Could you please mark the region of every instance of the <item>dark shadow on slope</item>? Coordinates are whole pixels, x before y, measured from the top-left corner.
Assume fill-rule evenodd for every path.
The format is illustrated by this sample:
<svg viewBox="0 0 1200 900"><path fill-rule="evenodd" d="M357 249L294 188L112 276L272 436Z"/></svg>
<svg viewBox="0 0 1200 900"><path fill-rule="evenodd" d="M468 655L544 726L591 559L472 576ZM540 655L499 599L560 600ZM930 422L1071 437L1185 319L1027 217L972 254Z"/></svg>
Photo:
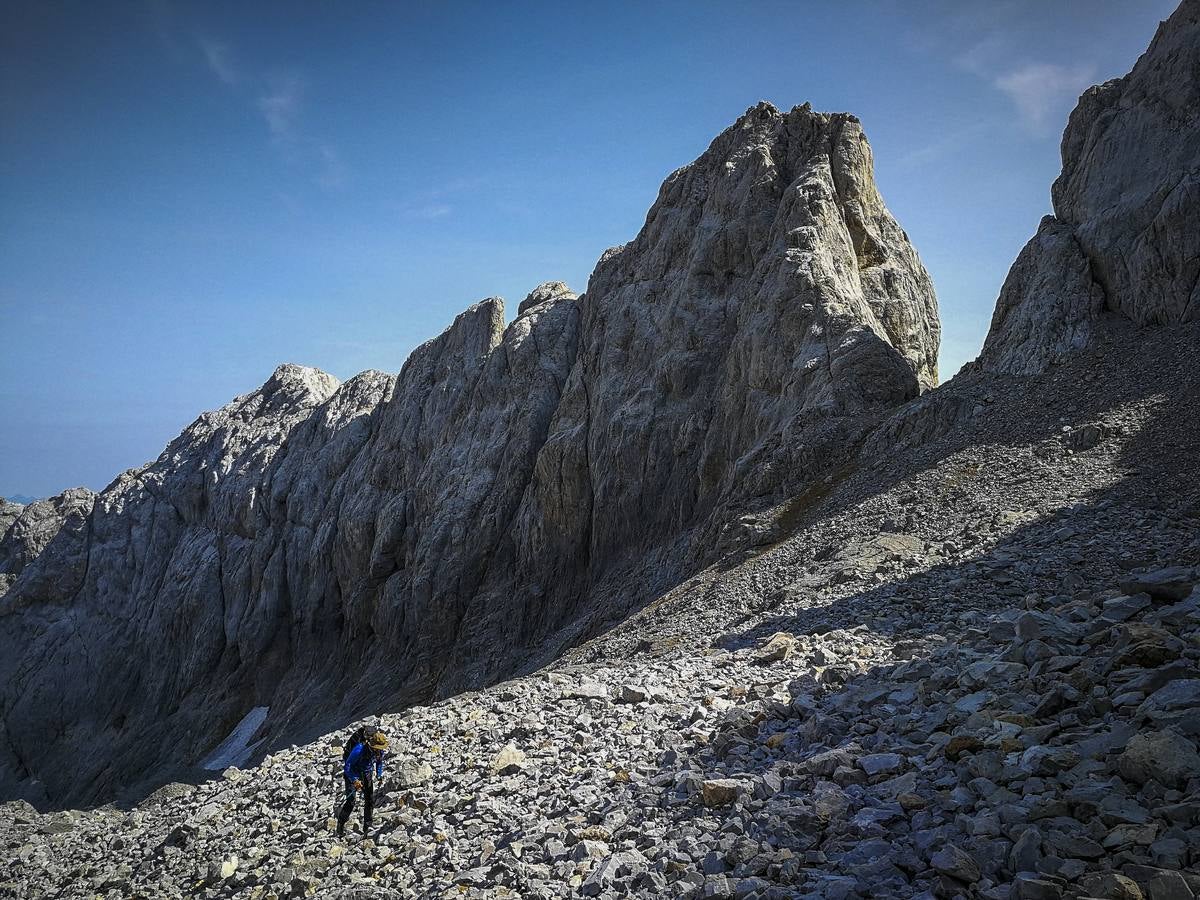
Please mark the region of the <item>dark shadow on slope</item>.
<svg viewBox="0 0 1200 900"><path fill-rule="evenodd" d="M799 853L798 870L806 850L824 850L831 862L813 867L834 875L839 854L891 832L874 817L894 816L892 828L908 828L915 813L868 793L862 803L873 812L840 827L831 839L823 839L824 823L810 805L815 777L798 767L800 761L820 752L856 743L860 754L914 748L933 731L950 732L970 716L937 696L906 698L909 712L889 702L889 694L904 685L891 676L901 665L911 670L940 647L952 652L955 644L938 638L983 623L988 615L1008 609L1024 609L1027 592L1044 611L1071 602L1077 595L1113 589L1127 572L1180 564L1200 568L1200 544L1195 527L1200 516L1200 483L1193 474L1200 459L1200 422L1195 415L1196 377L1183 381L1194 389L1175 394L1117 454L1117 462L1137 472L1069 507L1020 527L987 551L958 562L942 564L887 583L857 589L843 584L843 595L824 604L778 614L717 637L714 644L732 650L759 646L776 631L820 635L835 629L856 629L890 638L912 655L900 662L877 665L855 674L831 665L828 684L813 677L813 670L783 663L763 669L762 684L792 680L793 695L810 694L854 715L869 708L879 730L854 732L837 715L783 713L760 722L739 714L736 706L720 719L710 741L681 748L663 748L662 778L690 769L699 777L730 777L756 784L769 771L782 776L774 816L752 807L736 811L749 822L748 837ZM730 808L707 808L695 788L679 781L663 786L664 801L688 818L714 820L718 831ZM987 708L1030 715L1041 725L1035 711L1042 697L1017 683L1007 687L987 683ZM777 749L768 749L764 739L775 732L791 736ZM877 881L896 876L896 870L882 867ZM794 799L790 815L778 816L779 808ZM1066 572L1055 562L1070 559ZM852 792L857 781L840 783ZM993 648L999 653L1007 644L1001 640Z"/></svg>

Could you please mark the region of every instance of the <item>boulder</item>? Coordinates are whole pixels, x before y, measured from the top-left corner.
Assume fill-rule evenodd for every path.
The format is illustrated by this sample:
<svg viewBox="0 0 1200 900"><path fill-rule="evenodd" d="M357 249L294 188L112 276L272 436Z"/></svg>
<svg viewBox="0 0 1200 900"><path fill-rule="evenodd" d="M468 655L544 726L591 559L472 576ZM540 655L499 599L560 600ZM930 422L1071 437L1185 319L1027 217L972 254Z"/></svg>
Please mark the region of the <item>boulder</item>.
<svg viewBox="0 0 1200 900"><path fill-rule="evenodd" d="M209 867L208 874L208 880L214 883L227 880L232 877L237 870L239 865L239 858L234 854L223 859L212 862Z"/></svg>
<svg viewBox="0 0 1200 900"><path fill-rule="evenodd" d="M761 664L765 664L785 660L791 655L797 643L794 636L785 632L778 632L771 636L757 654L756 661Z"/></svg>
<svg viewBox="0 0 1200 900"><path fill-rule="evenodd" d="M411 788L426 784L433 779L433 769L427 761L407 758L394 765L391 777L397 787L404 789Z"/></svg>
<svg viewBox="0 0 1200 900"><path fill-rule="evenodd" d="M1146 698L1137 708L1137 716L1163 725L1172 724L1181 721L1200 710L1200 678L1173 679Z"/></svg>
<svg viewBox="0 0 1200 900"><path fill-rule="evenodd" d="M1159 602L1170 603L1181 601L1188 597L1200 580L1195 569L1188 567L1176 566L1151 571L1143 574L1131 576L1120 583L1121 590L1131 594L1144 593Z"/></svg>
<svg viewBox="0 0 1200 900"><path fill-rule="evenodd" d="M1025 872L1033 873L1038 871L1038 865L1043 857L1043 837L1041 832L1037 827L1028 826L1021 833L1015 842L1008 856L1008 868L1015 873Z"/></svg>
<svg viewBox="0 0 1200 900"><path fill-rule="evenodd" d="M1019 873L1014 878L1012 884L1014 897L1018 900L1058 900L1064 896L1064 889L1061 884L1046 877L1040 877L1027 873Z"/></svg>
<svg viewBox="0 0 1200 900"><path fill-rule="evenodd" d="M595 680L583 679L567 689L564 696L574 699L608 699L609 695L608 687L603 683Z"/></svg>
<svg viewBox="0 0 1200 900"><path fill-rule="evenodd" d="M1150 595L1145 593L1135 593L1131 596L1123 595L1105 601L1102 606L1102 616L1107 620L1115 622L1123 622L1140 613L1152 604Z"/></svg>
<svg viewBox="0 0 1200 900"><path fill-rule="evenodd" d="M869 776L888 775L894 774L901 770L905 763L904 757L895 753L881 753L877 754L870 754L859 757L856 761L857 765Z"/></svg>
<svg viewBox="0 0 1200 900"><path fill-rule="evenodd" d="M935 870L965 883L971 884L977 882L981 876L980 868L972 856L956 846L948 844L932 855L930 862Z"/></svg>
<svg viewBox="0 0 1200 900"><path fill-rule="evenodd" d="M1200 755L1192 741L1170 730L1138 734L1131 739L1125 750L1117 759L1117 766L1122 776L1129 780L1140 784L1153 780L1167 787L1182 785L1191 778L1200 777Z"/></svg>
<svg viewBox="0 0 1200 900"><path fill-rule="evenodd" d="M636 704L644 702L648 696L647 691L642 687L629 684L622 684L618 691L617 698L620 702L632 704Z"/></svg>
<svg viewBox="0 0 1200 900"><path fill-rule="evenodd" d="M727 806L735 802L740 795L747 790L745 783L736 779L723 778L706 780L701 784L701 794L703 802L706 806L713 807Z"/></svg>
<svg viewBox="0 0 1200 900"><path fill-rule="evenodd" d="M523 771L527 765L526 754L510 742L502 748L493 759L490 765L490 771L497 775L511 775Z"/></svg>
<svg viewBox="0 0 1200 900"><path fill-rule="evenodd" d="M1143 893L1135 881L1118 873L1106 872L1086 874L1079 878L1079 886L1087 896L1106 898L1110 900L1143 900Z"/></svg>

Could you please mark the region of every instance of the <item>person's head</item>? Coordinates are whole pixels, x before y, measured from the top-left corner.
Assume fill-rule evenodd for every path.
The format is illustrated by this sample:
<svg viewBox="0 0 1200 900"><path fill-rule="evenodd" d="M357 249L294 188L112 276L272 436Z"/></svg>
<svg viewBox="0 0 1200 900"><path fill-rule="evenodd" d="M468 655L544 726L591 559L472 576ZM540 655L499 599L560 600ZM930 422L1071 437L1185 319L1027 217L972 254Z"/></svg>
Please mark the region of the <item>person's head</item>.
<svg viewBox="0 0 1200 900"><path fill-rule="evenodd" d="M377 731L368 738L368 745L374 755L382 755L388 746L388 737L381 731Z"/></svg>

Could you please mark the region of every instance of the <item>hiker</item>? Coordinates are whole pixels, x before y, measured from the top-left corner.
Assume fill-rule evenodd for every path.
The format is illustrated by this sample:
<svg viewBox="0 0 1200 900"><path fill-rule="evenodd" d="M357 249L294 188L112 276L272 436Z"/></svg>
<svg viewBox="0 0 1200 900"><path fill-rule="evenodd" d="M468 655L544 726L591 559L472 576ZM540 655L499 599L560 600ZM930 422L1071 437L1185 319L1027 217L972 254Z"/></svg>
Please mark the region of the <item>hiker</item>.
<svg viewBox="0 0 1200 900"><path fill-rule="evenodd" d="M351 814L354 805L356 793L361 789L364 800L364 817L363 836L367 835L370 829L374 804L373 779L382 778L384 753L388 745L388 739L382 731L377 730L368 736L356 734L351 740L355 743L344 756L343 773L345 782L346 796L338 815L338 836L343 838L345 825Z"/></svg>

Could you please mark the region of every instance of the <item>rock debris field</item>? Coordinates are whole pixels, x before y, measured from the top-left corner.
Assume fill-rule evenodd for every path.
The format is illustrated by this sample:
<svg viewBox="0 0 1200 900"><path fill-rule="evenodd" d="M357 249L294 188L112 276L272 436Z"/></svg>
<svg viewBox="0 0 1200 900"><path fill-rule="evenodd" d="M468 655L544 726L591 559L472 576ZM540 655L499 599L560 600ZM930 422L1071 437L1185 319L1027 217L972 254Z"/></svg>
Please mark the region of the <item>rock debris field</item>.
<svg viewBox="0 0 1200 900"><path fill-rule="evenodd" d="M350 726L311 744L280 749L253 766L196 786L170 783L127 812L111 806L41 815L20 800L4 805L0 833L10 862L0 893L12 897L784 897L1189 898L1200 894L1200 509L1195 482L1172 462L1199 449L1196 422L1184 414L1197 390L1188 331L1171 341L1118 331L1094 353L1039 379L1014 379L1010 386L966 376L936 394L938 403L969 411L970 419L911 453L849 476L805 513L794 532L707 571L547 668L479 692L377 718L393 745L371 834L362 835L359 809L343 842L333 834L340 746ZM1164 364L1150 375L1112 389L1113 361L1157 346ZM1082 385L1068 400L1054 401L1072 381Z"/></svg>

